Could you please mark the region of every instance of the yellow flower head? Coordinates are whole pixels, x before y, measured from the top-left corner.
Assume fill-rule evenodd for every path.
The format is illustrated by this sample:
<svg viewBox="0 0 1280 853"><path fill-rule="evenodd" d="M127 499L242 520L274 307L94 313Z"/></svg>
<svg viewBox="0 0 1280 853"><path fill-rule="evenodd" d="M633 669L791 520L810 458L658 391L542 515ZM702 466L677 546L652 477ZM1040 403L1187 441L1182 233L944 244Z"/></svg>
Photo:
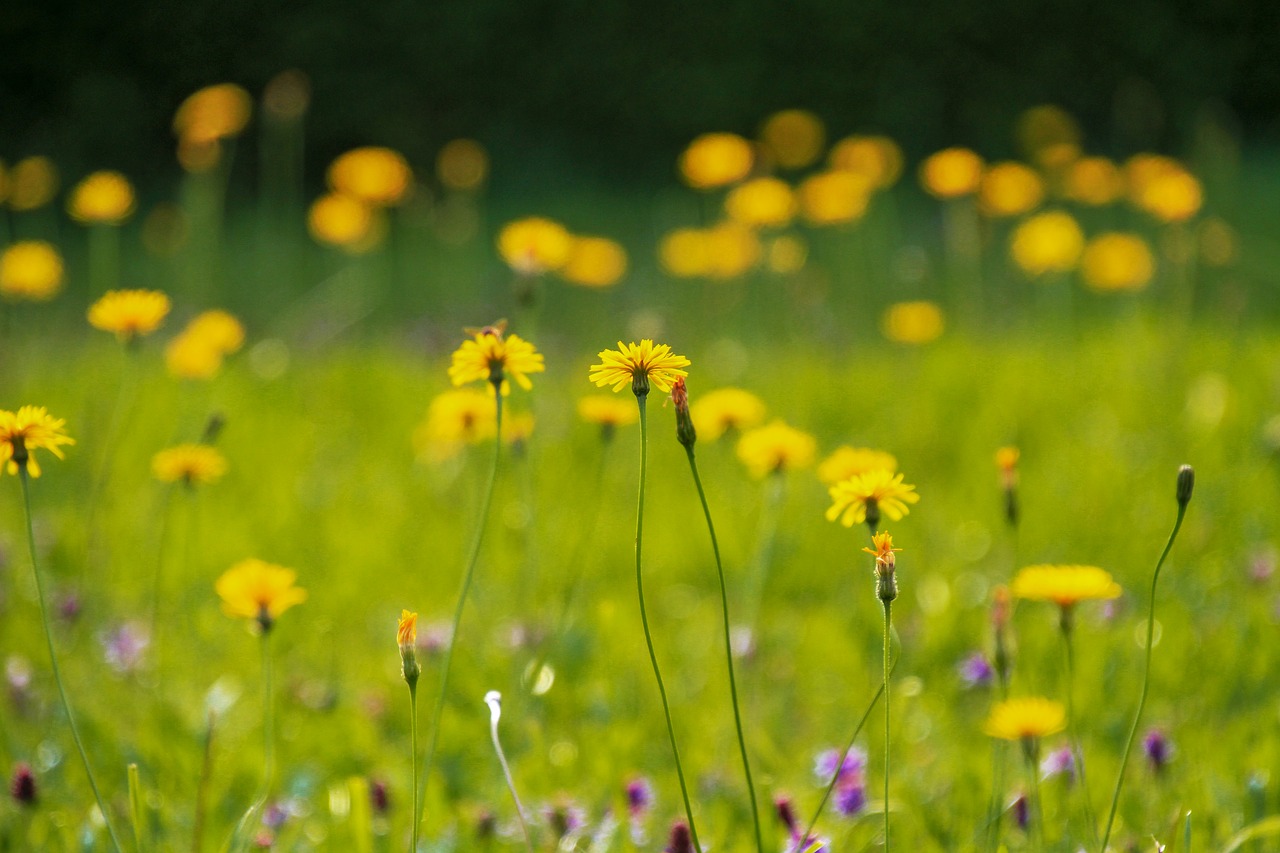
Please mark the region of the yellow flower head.
<svg viewBox="0 0 1280 853"><path fill-rule="evenodd" d="M502 428L502 438L507 444L517 445L527 442L533 431L536 421L532 413L528 412L515 412L509 417L504 417Z"/></svg>
<svg viewBox="0 0 1280 853"><path fill-rule="evenodd" d="M125 176L115 171L99 171L89 175L73 188L68 204L68 211L74 220L83 223L99 223L113 225L121 223L133 213L135 206L135 196L133 187Z"/></svg>
<svg viewBox="0 0 1280 853"><path fill-rule="evenodd" d="M817 473L820 481L829 486L873 470L882 469L891 472L897 471L897 459L887 452L868 448L857 448L844 445L839 447L820 463Z"/></svg>
<svg viewBox="0 0 1280 853"><path fill-rule="evenodd" d="M9 177L10 185L8 203L14 211L25 211L38 209L49 203L57 193L59 186L59 178L57 169L52 160L45 156L31 156L18 161L11 170Z"/></svg>
<svg viewBox="0 0 1280 853"><path fill-rule="evenodd" d="M451 190L462 191L475 190L483 184L489 171L489 155L485 148L477 141L465 138L459 138L446 143L438 154L436 164L437 175L442 185Z"/></svg>
<svg viewBox="0 0 1280 853"><path fill-rule="evenodd" d="M107 292L89 308L88 322L96 328L115 333L118 339L127 343L139 336L151 333L159 327L170 310L169 296L159 291L143 290L120 290Z"/></svg>
<svg viewBox="0 0 1280 853"><path fill-rule="evenodd" d="M774 177L761 177L747 181L732 189L725 198L725 211L732 220L748 227L761 227L778 228L788 225L796 214L797 204L794 192L786 182Z"/></svg>
<svg viewBox="0 0 1280 853"><path fill-rule="evenodd" d="M804 240L794 235L784 234L773 239L768 246L767 255L767 261L768 267L771 272L784 275L798 272L805 267L808 256L808 247Z"/></svg>
<svg viewBox="0 0 1280 853"><path fill-rule="evenodd" d="M1086 157L1074 162L1066 176L1065 193L1068 198L1092 206L1101 206L1110 204L1117 200L1124 192L1124 179L1118 167L1106 157Z"/></svg>
<svg viewBox="0 0 1280 853"><path fill-rule="evenodd" d="M1135 234L1120 232L1108 232L1091 239L1085 248L1081 264L1084 281L1091 289L1102 292L1130 291L1144 289L1154 276L1156 263L1151 249L1143 238Z"/></svg>
<svg viewBox="0 0 1280 853"><path fill-rule="evenodd" d="M613 240L602 237L579 236L574 238L567 262L560 270L560 275L569 282L590 288L604 288L615 284L627 271L627 254L621 245Z"/></svg>
<svg viewBox="0 0 1280 853"><path fill-rule="evenodd" d="M995 460L998 467L1001 471L1006 472L1014 470L1020 458L1020 452L1017 447L1009 446L998 448L995 456Z"/></svg>
<svg viewBox="0 0 1280 853"><path fill-rule="evenodd" d="M691 414L697 433L705 439L715 441L730 431L740 431L754 427L763 422L766 414L766 407L762 400L753 393L737 388L721 388L700 396L691 406Z"/></svg>
<svg viewBox="0 0 1280 853"><path fill-rule="evenodd" d="M770 474L805 468L813 464L816 451L816 441L811 435L796 429L778 419L769 424L747 431L739 439L736 449L738 457L747 467L753 477L762 478Z"/></svg>
<svg viewBox="0 0 1280 853"><path fill-rule="evenodd" d="M874 179L863 173L847 170L836 170L817 174L808 178L800 185L799 193L803 215L813 225L830 225L852 222L861 218L867 209L875 186Z"/></svg>
<svg viewBox="0 0 1280 853"><path fill-rule="evenodd" d="M886 338L893 342L911 345L920 345L932 342L941 336L945 328L945 319L941 308L934 302L923 300L896 303L888 307L882 317L881 325L882 331Z"/></svg>
<svg viewBox="0 0 1280 853"><path fill-rule="evenodd" d="M371 205L357 197L341 193L330 193L316 199L309 208L307 221L308 231L317 242L338 247L352 254L361 254L375 248L380 244L385 231L385 221Z"/></svg>
<svg viewBox="0 0 1280 853"><path fill-rule="evenodd" d="M839 518L842 525L848 527L866 521L869 505L874 505L876 511L895 521L909 513L908 504L917 504L919 497L913 485L903 483L904 475L881 468L872 470L852 477L829 487L829 494L834 504L826 511L826 520L833 521Z"/></svg>
<svg viewBox="0 0 1280 853"><path fill-rule="evenodd" d="M417 626L418 613L403 609L398 621L396 635L398 645L403 653L408 649L412 649L416 645L417 631Z"/></svg>
<svg viewBox="0 0 1280 853"><path fill-rule="evenodd" d="M984 214L995 217L1005 217L1021 215L1035 208L1044 197L1044 184L1037 172L1022 163L1014 162L1003 162L991 166L983 173L978 195L980 208Z"/></svg>
<svg viewBox="0 0 1280 853"><path fill-rule="evenodd" d="M612 395L596 394L579 399L577 407L579 416L586 422L609 428L637 423L639 417L637 408L624 400Z"/></svg>
<svg viewBox="0 0 1280 853"><path fill-rule="evenodd" d="M872 536L873 548L863 547L863 551L876 557L877 562L889 564L893 562L893 553L903 549L893 547L892 536L886 531L882 531Z"/></svg>
<svg viewBox="0 0 1280 853"><path fill-rule="evenodd" d="M896 142L885 136L850 136L833 145L828 160L834 170L852 172L867 179L874 188L883 189L893 185L900 177L903 166L903 154Z"/></svg>
<svg viewBox="0 0 1280 853"><path fill-rule="evenodd" d="M442 462L455 456L467 445L476 443L494 436L496 415L496 404L493 396L470 388L463 388L444 392L431 401L424 419L414 432L413 443L416 454L421 459L435 463Z"/></svg>
<svg viewBox="0 0 1280 853"><path fill-rule="evenodd" d="M59 459L64 458L61 446L76 443L64 432L65 420L52 418L45 408L28 405L19 408L17 412L0 410L0 462L5 463L8 473L16 475L23 464L31 477L39 477L41 472L34 451L38 449L46 449Z"/></svg>
<svg viewBox="0 0 1280 853"><path fill-rule="evenodd" d="M1020 697L997 703L983 727L984 732L990 736L1008 740L1020 740L1041 738L1064 730L1066 726L1066 711L1061 703L1041 697Z"/></svg>
<svg viewBox="0 0 1280 853"><path fill-rule="evenodd" d="M983 160L974 152L966 148L955 147L940 151L927 158L920 166L920 182L928 192L938 198L947 199L973 194L978 188L982 176Z"/></svg>
<svg viewBox="0 0 1280 853"><path fill-rule="evenodd" d="M1023 599L1053 602L1065 609L1083 600L1113 599L1121 596L1121 588L1105 570L1094 566L1074 565L1042 565L1029 566L1020 570L1013 580L1011 591L1014 596Z"/></svg>
<svg viewBox="0 0 1280 853"><path fill-rule="evenodd" d="M680 157L680 172L687 184L698 189L709 189L724 186L741 180L749 174L754 163L754 152L750 143L742 137L731 133L708 133L694 139Z"/></svg>
<svg viewBox="0 0 1280 853"><path fill-rule="evenodd" d="M254 619L264 631L269 630L279 615L289 608L306 600L306 590L295 586L296 571L255 558L250 558L236 563L217 579L215 588L222 601L223 610L228 616Z"/></svg>
<svg viewBox="0 0 1280 853"><path fill-rule="evenodd" d="M216 482L225 474L227 467L225 457L214 447L201 444L183 444L157 452L152 460L152 470L155 477L162 482L171 483L181 481L190 486L209 484Z"/></svg>
<svg viewBox="0 0 1280 853"><path fill-rule="evenodd" d="M601 363L590 367L589 379L600 387L612 386L612 391L617 392L630 385L637 396L647 395L651 384L663 393L669 393L674 379L689 375L682 368L689 366L691 362L683 356L673 354L667 344L655 345L651 339L642 339L639 344L633 343L625 344L619 341L617 350L604 350L598 353Z"/></svg>
<svg viewBox="0 0 1280 853"><path fill-rule="evenodd" d="M1141 190L1137 200L1142 208L1164 222L1182 222L1188 220L1198 212L1202 203L1202 188L1198 179L1183 169L1179 168L1157 176L1148 182Z"/></svg>
<svg viewBox="0 0 1280 853"><path fill-rule="evenodd" d="M206 346L224 355L238 351L244 343L245 333L244 327L236 317L223 310L213 309L201 313L190 321L183 333L196 339Z"/></svg>
<svg viewBox="0 0 1280 853"><path fill-rule="evenodd" d="M207 145L220 139L238 135L248 123L252 109L252 99L247 91L235 84L225 83L205 87L188 96L178 108L173 121L174 132L184 141L199 145Z"/></svg>
<svg viewBox="0 0 1280 853"><path fill-rule="evenodd" d="M412 188L413 174L405 158L399 153L387 147L367 146L345 152L332 162L327 173L328 183L338 193L349 196L375 206L392 206L400 203L408 197Z"/></svg>
<svg viewBox="0 0 1280 853"><path fill-rule="evenodd" d="M810 165L820 156L825 143L825 129L821 120L811 112L797 109L788 109L772 114L761 127L760 139L776 163L784 169L797 169Z"/></svg>
<svg viewBox="0 0 1280 853"><path fill-rule="evenodd" d="M701 273L715 280L730 280L743 275L759 262L762 252L760 239L754 230L736 222L726 221L704 231L706 258L706 268Z"/></svg>
<svg viewBox="0 0 1280 853"><path fill-rule="evenodd" d="M572 235L559 223L543 217L529 217L508 223L500 232L497 241L499 252L510 268L521 275L534 276L560 269L571 259L574 241Z"/></svg>
<svg viewBox="0 0 1280 853"><path fill-rule="evenodd" d="M1034 277L1070 271L1077 265L1084 247L1084 235L1075 219L1065 212L1049 211L1032 217L1021 223L1013 233L1010 246L1011 257L1023 271Z"/></svg>
<svg viewBox="0 0 1280 853"><path fill-rule="evenodd" d="M60 290L63 282L63 260L53 245L43 241L19 241L6 248L0 256L0 295L13 300L45 301L53 298Z"/></svg>
<svg viewBox="0 0 1280 853"><path fill-rule="evenodd" d="M472 338L464 342L452 355L452 362L448 372L454 387L477 381L486 381L504 387L506 378L511 377L526 391L533 386L526 374L543 372L545 368L543 356L528 342L514 334L504 335L505 321L477 330L471 330Z"/></svg>

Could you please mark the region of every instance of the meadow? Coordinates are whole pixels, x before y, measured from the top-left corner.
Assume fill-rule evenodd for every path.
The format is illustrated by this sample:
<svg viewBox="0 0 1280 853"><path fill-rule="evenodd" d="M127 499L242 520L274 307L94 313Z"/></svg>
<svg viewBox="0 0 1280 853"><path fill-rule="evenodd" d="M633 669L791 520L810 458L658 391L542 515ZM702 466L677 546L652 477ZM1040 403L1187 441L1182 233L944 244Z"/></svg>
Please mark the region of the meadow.
<svg viewBox="0 0 1280 853"><path fill-rule="evenodd" d="M1149 688L1110 834L1110 850L1270 850L1279 767L1273 638L1280 615L1274 523L1280 433L1267 194L1279 173L1265 155L1240 160L1223 137L1181 160L1116 162L1108 199L1070 178L1084 151L1058 114L1022 163L895 163L884 139L842 162L825 143L806 163L766 124L759 144L683 154L680 183L615 198L590 187L537 198L502 193L474 142L428 169L376 154L368 174L330 169L328 194L306 193L297 163L266 174L246 199L232 180L237 129L215 132L195 119L178 138L182 171L173 201L130 198L127 214L95 220L55 191L35 207L16 204L18 164L9 169L6 239L57 247L57 285L0 275L0 407L44 406L73 440L62 461L33 443L40 477L4 475L0 495L0 650L6 662L0 762L12 784L0 810L0 850L406 850L416 837L414 799L426 785L419 850L692 851L672 825L693 816L703 851L884 849L886 722L891 845L930 850L1099 850L1143 684L1153 572L1182 505L1186 516L1158 580ZM685 409L657 382L648 396L643 568L648 618L672 716L669 732L646 647L635 585L639 428L627 415L580 410L582 398L608 395L634 412L631 388L614 393L588 380L608 350L648 338L685 357L696 459L724 566L736 689L761 825L758 843L739 754L716 559L677 424ZM874 701L885 677L884 617L870 530L827 521L834 482L824 464L842 446L882 451L920 499L875 529L892 531L896 571L889 706ZM524 339L546 360L503 399L503 440L495 438L491 382L460 399L449 370L465 340L490 348ZM1065 607L1027 595L999 604L1023 567L1100 566L1120 588ZM219 578L249 557L293 570L306 599L239 614ZM1067 725L992 737L994 710L1008 697L1044 697L1069 711ZM163 291L167 302L151 327L124 311L93 329L85 314L117 287ZM216 449L226 472L167 474L155 454L195 441ZM264 150L290 151L300 131L279 91L260 117ZM71 708L108 815L99 812L43 643L46 617ZM194 317L213 308L229 311L241 336L203 353ZM709 412L699 401L720 388L742 388L758 401ZM854 756L807 840L805 833L850 738ZM422 667L413 714L403 672L410 658ZM692 807L686 810L669 738L675 737ZM27 548L25 484L29 486L35 563ZM755 439L776 418L799 432ZM501 728L494 729L487 692L501 692ZM1195 493L1177 479L1182 464L1195 466ZM1127 237L1118 260L1097 237Z"/></svg>

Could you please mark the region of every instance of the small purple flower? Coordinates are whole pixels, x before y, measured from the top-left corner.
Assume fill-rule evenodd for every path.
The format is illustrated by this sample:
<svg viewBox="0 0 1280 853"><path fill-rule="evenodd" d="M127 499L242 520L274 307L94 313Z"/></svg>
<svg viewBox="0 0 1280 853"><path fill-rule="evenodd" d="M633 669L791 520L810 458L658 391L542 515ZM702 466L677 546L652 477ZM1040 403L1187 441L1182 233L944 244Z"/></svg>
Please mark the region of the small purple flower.
<svg viewBox="0 0 1280 853"><path fill-rule="evenodd" d="M834 806L837 813L845 817L851 817L860 813L866 805L866 789L862 779L858 777L856 781L842 782L836 787Z"/></svg>
<svg viewBox="0 0 1280 853"><path fill-rule="evenodd" d="M385 780L379 778L369 779L369 788L371 805L375 813L381 815L386 814L390 808L389 786Z"/></svg>
<svg viewBox="0 0 1280 853"><path fill-rule="evenodd" d="M975 651L962 660L957 667L958 673L966 688L985 687L992 683L995 673L994 668L985 655L979 651Z"/></svg>
<svg viewBox="0 0 1280 853"><path fill-rule="evenodd" d="M1153 772L1158 774L1162 772L1165 766L1172 757L1173 747L1164 732L1156 728L1152 728L1143 737L1143 751Z"/></svg>
<svg viewBox="0 0 1280 853"><path fill-rule="evenodd" d="M867 754L856 746L849 749L841 762L841 752L837 749L827 749L818 754L815 760L814 771L819 784L828 784L839 767L841 781L853 775L861 775L865 770L867 762Z"/></svg>
<svg viewBox="0 0 1280 853"><path fill-rule="evenodd" d="M672 828L669 843L663 853L695 853L689 827L681 821L677 821Z"/></svg>
<svg viewBox="0 0 1280 853"><path fill-rule="evenodd" d="M1029 825L1030 817L1030 811L1028 797L1023 793L1017 794L1010 807L1013 813L1015 823L1020 830L1026 831Z"/></svg>
<svg viewBox="0 0 1280 853"><path fill-rule="evenodd" d="M798 838L789 839L783 853L830 853L830 844L829 840L815 835L811 835L802 841Z"/></svg>
<svg viewBox="0 0 1280 853"><path fill-rule="evenodd" d="M651 807L654 801L654 793L651 783L644 777L637 776L628 781L625 788L625 792L628 808L628 812L632 818L640 817Z"/></svg>
<svg viewBox="0 0 1280 853"><path fill-rule="evenodd" d="M567 836L581 831L586 826L586 814L582 808L571 802L562 802L552 806L545 806L542 811L544 817L556 838L561 839Z"/></svg>
<svg viewBox="0 0 1280 853"><path fill-rule="evenodd" d="M1275 571L1278 558L1275 548L1269 545L1254 552L1250 559L1249 572L1250 579L1257 584L1264 584L1272 577Z"/></svg>
<svg viewBox="0 0 1280 853"><path fill-rule="evenodd" d="M30 664L26 659L18 656L10 656L5 663L5 679L11 701L21 709L24 708L30 697L29 690L32 677L32 672Z"/></svg>
<svg viewBox="0 0 1280 853"><path fill-rule="evenodd" d="M102 646L106 663L119 674L126 674L136 671L141 664L150 640L146 627L136 622L125 622L112 631L99 634L98 641Z"/></svg>
<svg viewBox="0 0 1280 853"><path fill-rule="evenodd" d="M55 605L55 610L59 618L66 622L75 622L82 613L82 605L79 596L73 589L61 594L57 599Z"/></svg>
<svg viewBox="0 0 1280 853"><path fill-rule="evenodd" d="M28 806L34 805L37 797L36 781L31 768L26 762L21 762L16 765L10 785L10 793L13 800L21 805Z"/></svg>
<svg viewBox="0 0 1280 853"><path fill-rule="evenodd" d="M778 817L786 827L790 836L794 838L800 834L800 830L792 802L789 797L781 796L775 799L775 807Z"/></svg>
<svg viewBox="0 0 1280 853"><path fill-rule="evenodd" d="M1073 753L1070 747L1063 747L1048 753L1039 765L1043 780L1061 776L1069 783L1073 781L1075 776L1075 765Z"/></svg>

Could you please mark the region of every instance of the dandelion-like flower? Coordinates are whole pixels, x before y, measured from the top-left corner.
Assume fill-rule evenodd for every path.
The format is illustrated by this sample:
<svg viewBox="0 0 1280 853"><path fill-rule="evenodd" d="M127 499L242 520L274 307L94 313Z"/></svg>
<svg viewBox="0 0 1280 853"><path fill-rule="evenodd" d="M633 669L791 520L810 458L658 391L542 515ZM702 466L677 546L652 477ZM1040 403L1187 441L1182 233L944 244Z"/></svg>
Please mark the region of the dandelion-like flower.
<svg viewBox="0 0 1280 853"><path fill-rule="evenodd" d="M402 674L406 681L412 688L415 684L420 674L420 667L416 659L417 625L418 613L403 609L397 624L396 637L402 660Z"/></svg>
<svg viewBox="0 0 1280 853"><path fill-rule="evenodd" d="M0 255L0 295L12 300L46 301L52 299L62 287L64 272L63 260L55 247L44 241L18 241L7 247Z"/></svg>
<svg viewBox="0 0 1280 853"><path fill-rule="evenodd" d="M472 338L464 342L453 354L449 374L453 385L460 386L477 381L487 381L498 387L504 386L506 378L512 378L526 391L533 386L526 374L543 372L545 368L543 356L535 350L533 345L514 334L504 335L505 323L501 322L472 332Z"/></svg>
<svg viewBox="0 0 1280 853"><path fill-rule="evenodd" d="M1029 566L1020 570L1014 579L1011 587L1013 595L1023 599L1053 602L1064 609L1084 600L1113 599L1120 596L1121 588L1105 570L1094 566L1074 565L1042 565Z"/></svg>
<svg viewBox="0 0 1280 853"><path fill-rule="evenodd" d="M221 368L224 357L239 350L244 343L245 331L239 320L227 312L215 309L203 312L192 319L185 329L166 345L165 355L166 367L171 375L185 379L212 379Z"/></svg>
<svg viewBox="0 0 1280 853"><path fill-rule="evenodd" d="M1020 697L997 703L983 727L984 732L990 736L1008 740L1036 739L1062 731L1066 726L1066 709L1061 703L1041 697Z"/></svg>
<svg viewBox="0 0 1280 853"><path fill-rule="evenodd" d="M691 406L691 416L698 433L706 439L713 441L730 432L744 430L757 426L763 421L766 414L765 403L756 395L743 389L728 387L714 390L700 396Z"/></svg>
<svg viewBox="0 0 1280 853"><path fill-rule="evenodd" d="M625 344L619 341L617 350L604 350L598 353L601 363L592 366L588 378L600 387L612 386L612 391L617 392L630 385L637 396L647 395L651 384L663 393L669 393L674 379L689 375L683 368L690 365L690 361L683 356L673 354L667 344L655 344L651 339L642 339L639 344L633 343Z"/></svg>
<svg viewBox="0 0 1280 853"><path fill-rule="evenodd" d="M552 270L558 270L571 260L575 242L573 237L564 226L557 222L541 217L528 217L505 224L498 237L497 244L500 254L513 271L525 276L537 276Z"/></svg>
<svg viewBox="0 0 1280 853"><path fill-rule="evenodd" d="M51 417L45 407L26 405L14 412L0 409L0 463L4 463L8 472L16 476L24 468L31 477L40 477L41 470L33 452L38 449L46 449L59 459L65 458L60 447L76 443L65 432L65 420Z"/></svg>
<svg viewBox="0 0 1280 853"><path fill-rule="evenodd" d="M291 607L306 600L307 594L305 590L295 585L296 571L255 558L249 558L235 564L217 579L215 588L222 601L223 610L228 616L254 619L264 632L270 629L279 615Z"/></svg>
<svg viewBox="0 0 1280 853"><path fill-rule="evenodd" d="M327 173L328 182L338 192L375 206L391 206L401 203L411 194L413 178L412 171L402 154L389 148L373 146L368 146L347 151L332 162Z"/></svg>
<svg viewBox="0 0 1280 853"><path fill-rule="evenodd" d="M478 443L491 437L495 431L496 405L493 396L470 388L463 388L444 392L431 401L425 418L414 432L413 443L418 457L434 462L442 462L458 454L466 445Z"/></svg>
<svg viewBox="0 0 1280 853"><path fill-rule="evenodd" d="M876 469L850 478L830 487L829 492L833 504L826 512L826 520L833 521L838 518L843 526L849 527L868 520L878 521L881 513L896 522L909 513L908 504L917 504L919 497L913 485L903 483L903 474L883 469Z"/></svg>
<svg viewBox="0 0 1280 853"><path fill-rule="evenodd" d="M816 441L811 435L788 425L779 419L769 424L744 433L738 442L736 450L738 456L755 478L762 478L773 473L781 473L787 470L804 468L812 465L816 450Z"/></svg>
<svg viewBox="0 0 1280 853"><path fill-rule="evenodd" d="M903 549L893 547L892 535L887 532L883 531L873 535L873 548L862 548L864 552L871 554L875 557L875 572L877 584L877 596L881 601L889 602L897 597L897 588L895 572L896 566L896 560L895 553Z"/></svg>
<svg viewBox="0 0 1280 853"><path fill-rule="evenodd" d="M149 334L159 327L169 312L171 304L168 296L162 292L150 290L118 290L108 292L92 305L88 312L88 322L96 328L115 333L118 339L129 344L139 336Z"/></svg>
<svg viewBox="0 0 1280 853"><path fill-rule="evenodd" d="M820 481L829 486L858 475L882 468L892 473L897 470L897 460L892 454L879 450L841 445L819 464L817 473Z"/></svg>
<svg viewBox="0 0 1280 853"><path fill-rule="evenodd" d="M73 219L81 223L115 225L119 224L131 215L135 207L135 194L132 185L123 174L113 171L101 171L90 174L74 187L68 205L68 210Z"/></svg>
<svg viewBox="0 0 1280 853"><path fill-rule="evenodd" d="M636 423L639 417L635 406L614 396L603 394L598 394L580 398L577 405L578 416L586 422L599 425L603 431L611 435L617 427Z"/></svg>
<svg viewBox="0 0 1280 853"><path fill-rule="evenodd" d="M227 467L226 459L216 448L209 445L187 443L163 450L155 454L152 460L152 470L155 477L162 482L171 483L180 481L189 486L201 485L214 483L225 474Z"/></svg>

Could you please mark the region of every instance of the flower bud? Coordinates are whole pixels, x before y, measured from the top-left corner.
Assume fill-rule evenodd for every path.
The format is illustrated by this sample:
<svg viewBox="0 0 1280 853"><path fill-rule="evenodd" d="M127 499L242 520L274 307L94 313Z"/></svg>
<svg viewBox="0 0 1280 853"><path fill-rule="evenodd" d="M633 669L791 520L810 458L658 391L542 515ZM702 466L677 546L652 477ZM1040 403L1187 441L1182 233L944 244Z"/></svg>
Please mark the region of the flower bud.
<svg viewBox="0 0 1280 853"><path fill-rule="evenodd" d="M1189 465L1182 465L1178 471L1176 482L1176 498L1179 505L1185 507L1189 502L1191 498L1193 490L1195 477L1193 468Z"/></svg>
<svg viewBox="0 0 1280 853"><path fill-rule="evenodd" d="M689 828L684 822L678 821L672 827L669 844L663 853L695 853Z"/></svg>
<svg viewBox="0 0 1280 853"><path fill-rule="evenodd" d="M690 414L688 395L684 378L679 376L672 384L671 397L676 410L677 434L678 441L687 448L691 449L696 441L696 430Z"/></svg>
<svg viewBox="0 0 1280 853"><path fill-rule="evenodd" d="M420 667L416 658L416 625L418 614L403 609L397 627L397 641L402 660L402 673L405 680L411 689L415 689L420 673Z"/></svg>
<svg viewBox="0 0 1280 853"><path fill-rule="evenodd" d="M37 793L35 777L30 766L23 761L16 766L11 782L10 787L11 798L17 803L26 806L34 805L37 798Z"/></svg>

